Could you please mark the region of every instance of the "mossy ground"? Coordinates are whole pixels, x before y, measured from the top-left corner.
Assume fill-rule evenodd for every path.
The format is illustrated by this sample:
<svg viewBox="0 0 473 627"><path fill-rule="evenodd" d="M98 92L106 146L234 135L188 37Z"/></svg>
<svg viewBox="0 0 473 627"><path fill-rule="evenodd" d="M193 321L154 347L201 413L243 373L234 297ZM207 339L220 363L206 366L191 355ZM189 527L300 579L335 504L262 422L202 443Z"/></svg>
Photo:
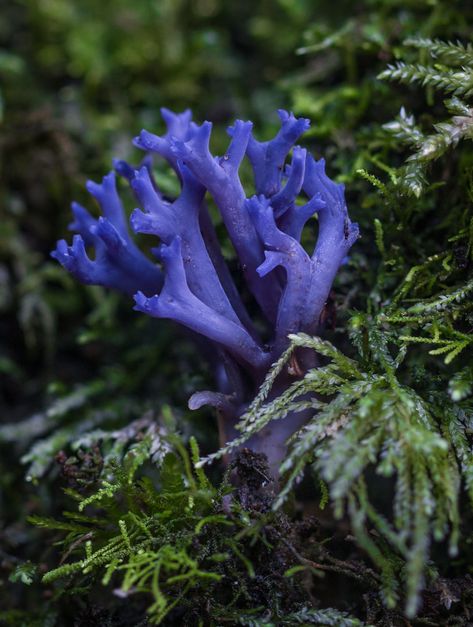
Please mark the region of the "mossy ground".
<svg viewBox="0 0 473 627"><path fill-rule="evenodd" d="M469 625L473 620L471 568L472 422L473 159L471 123L472 9L462 0L397 0L257 2L115 0L111 3L14 0L0 14L0 169L0 335L0 624L34 627L147 625L149 604L180 599L162 624L325 625ZM129 140L143 127L160 131L159 107L193 108L195 117L216 122L216 153L226 145L225 125L234 117L253 118L262 138L270 137L278 123L270 113L283 106L313 120L306 144L326 159L330 174L345 182L351 217L360 223L362 237L338 275L323 334L341 353L324 344L327 364L310 384L322 400L318 409L328 428L296 443L288 463L286 508L270 512L274 490L261 489L264 461L248 454L239 457L240 486L232 490L222 479L222 467L207 468L210 484L183 463L191 434L196 437L204 457L218 449L215 420L211 412L189 413L186 400L195 390L213 387L204 357L174 327L137 316L120 296L76 284L48 256L56 240L65 234L72 199L85 203L84 180L101 178L115 156L134 159ZM118 536L142 542L150 523L152 538L165 538L193 574L187 590L182 580L164 584L161 594L123 592L123 571L117 570L103 586L103 568L43 583L41 577L59 566L83 559ZM199 515L217 516L196 535L192 506L182 517L158 518L197 501ZM161 464L173 446L179 450L165 464L178 478L165 489L178 500L164 503ZM119 474L120 488L78 512L76 498L91 498L106 481L115 486ZM29 516L69 521L73 528L50 530L30 524ZM281 409L262 400L253 412L260 422ZM171 194L177 182L164 170L158 183ZM207 581L192 560L218 576ZM408 595L419 612L406 618ZM309 464L303 483L295 469ZM145 549L155 555L161 545L150 542ZM386 592L398 595L388 610ZM335 423L345 436L332 439ZM224 243L224 252L233 264L231 247ZM165 446L163 437L172 431L174 439ZM368 377L373 386L359 391ZM131 579L139 564L126 571Z"/></svg>

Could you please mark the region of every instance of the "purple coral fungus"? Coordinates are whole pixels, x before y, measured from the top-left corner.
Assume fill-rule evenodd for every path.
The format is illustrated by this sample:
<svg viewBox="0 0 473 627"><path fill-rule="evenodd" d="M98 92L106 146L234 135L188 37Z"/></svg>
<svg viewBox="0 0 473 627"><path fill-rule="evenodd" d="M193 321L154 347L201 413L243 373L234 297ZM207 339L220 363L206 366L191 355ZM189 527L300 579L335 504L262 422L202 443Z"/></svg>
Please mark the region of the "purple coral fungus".
<svg viewBox="0 0 473 627"><path fill-rule="evenodd" d="M337 271L359 234L358 226L348 218L343 185L334 183L326 174L324 159L317 161L304 149L293 145L309 126L309 121L279 110L281 129L271 141L259 142L252 136L252 122L237 121L229 130L231 140L226 153L219 158L211 154L209 146L212 124L205 121L200 127L192 122L190 110L179 114L161 109L168 131L161 137L142 130L134 144L148 154L137 170L123 161L114 161L115 171L128 181L141 208L133 211L130 220L132 231L156 235L161 245L151 251L158 262L153 262L138 249L130 234L124 209L117 191L114 171L109 173L100 185L89 181L86 188L98 203L103 216L96 220L80 205L72 203L75 219L69 227L76 232L71 246L61 239L52 254L78 281L116 289L134 297L136 310L157 318L170 318L212 341L219 361L218 392L196 392L188 404L193 409L209 403L219 411L221 436L223 442L235 434L233 426L255 394L270 366L289 345L288 334L298 332L315 333ZM208 198L212 199L219 211L236 254L258 318L264 321L272 341L264 344L225 263L208 209ZM266 453L275 472L285 448L285 441L303 422L304 416L289 416L251 441L252 446ZM153 180L152 155L163 157L174 170L181 184L181 194L171 202L167 199ZM239 175L240 164L246 155L253 169L256 194L248 199ZM315 216L318 227L316 245L310 254L300 242L305 224ZM280 378L279 391L288 385L288 374ZM89 258L85 247L95 248L95 259ZM286 164L291 149L291 163Z"/></svg>

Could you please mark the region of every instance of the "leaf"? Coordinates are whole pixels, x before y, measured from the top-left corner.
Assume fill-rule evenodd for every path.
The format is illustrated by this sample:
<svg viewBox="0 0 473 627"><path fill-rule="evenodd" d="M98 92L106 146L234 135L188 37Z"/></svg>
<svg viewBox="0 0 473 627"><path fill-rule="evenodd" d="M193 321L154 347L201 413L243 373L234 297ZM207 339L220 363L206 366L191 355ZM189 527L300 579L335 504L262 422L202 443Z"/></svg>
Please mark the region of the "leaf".
<svg viewBox="0 0 473 627"><path fill-rule="evenodd" d="M9 576L9 581L15 583L21 583L25 585L31 585L36 578L38 567L29 561L23 563L16 566L14 570Z"/></svg>

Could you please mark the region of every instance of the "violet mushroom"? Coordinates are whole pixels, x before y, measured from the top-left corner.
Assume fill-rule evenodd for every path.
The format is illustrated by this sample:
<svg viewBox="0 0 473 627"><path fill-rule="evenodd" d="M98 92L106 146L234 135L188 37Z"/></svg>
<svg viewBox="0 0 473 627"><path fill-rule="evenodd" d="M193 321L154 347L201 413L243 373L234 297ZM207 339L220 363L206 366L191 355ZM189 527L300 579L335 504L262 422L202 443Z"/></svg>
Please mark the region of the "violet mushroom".
<svg viewBox="0 0 473 627"><path fill-rule="evenodd" d="M103 215L97 221L81 206L73 204L74 221L69 227L76 232L71 246L61 239L52 255L80 282L113 288L134 296L136 310L154 317L174 320L211 341L218 362L217 391L196 392L188 404L193 410L209 403L218 409L221 443L237 435L234 426L256 393L270 367L289 346L288 334L299 332L315 333L337 271L359 234L358 226L349 219L342 185L334 183L326 174L324 160L317 161L304 149L294 144L309 126L309 121L279 110L281 128L272 140L260 143L252 136L252 122L237 121L229 130L232 139L223 157L212 156L208 145L213 124L208 121L199 126L192 122L190 110L177 114L161 109L168 131L161 137L143 130L134 144L148 153L141 167L135 169L123 161L115 161L115 170L128 181L141 208L131 214L130 225L135 232L155 235L161 243L153 252L159 263L152 262L138 249L131 236L116 186L114 171L107 175L101 184L88 183L87 189L97 201ZM236 254L249 292L254 300L253 314L267 326L270 343L264 343L239 293L221 252L206 202L211 197L219 211ZM247 446L266 454L274 476L285 451L286 439L307 420L303 411L268 426L248 441ZM164 158L175 171L181 184L181 194L172 202L165 198L154 181L149 156L155 154ZM253 169L256 194L248 199L239 175L240 164L246 155ZM311 255L301 244L301 236L307 222L315 217L318 228L316 244ZM291 383L291 372L281 373L272 394L280 393ZM312 358L301 356L302 369L313 366ZM95 247L95 259L88 258L86 246ZM291 163L285 163L292 149Z"/></svg>

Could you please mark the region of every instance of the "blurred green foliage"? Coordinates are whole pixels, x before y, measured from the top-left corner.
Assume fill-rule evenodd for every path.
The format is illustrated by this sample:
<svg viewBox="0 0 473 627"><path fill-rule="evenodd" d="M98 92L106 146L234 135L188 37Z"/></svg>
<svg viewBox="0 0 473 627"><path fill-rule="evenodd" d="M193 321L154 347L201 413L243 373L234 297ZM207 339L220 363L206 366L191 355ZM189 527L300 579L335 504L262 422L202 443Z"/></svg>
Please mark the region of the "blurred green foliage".
<svg viewBox="0 0 473 627"><path fill-rule="evenodd" d="M298 606L284 618L295 624L359 624L340 611L355 609L357 616L375 624L394 624L402 618L383 609L382 590L395 602L403 579L409 581L411 610L416 606L432 517L438 538L462 531L461 555L451 563L444 556L427 572L432 598L440 598L439 609L426 593L421 621L445 625L453 602L452 620L463 621L457 597L467 606L461 586L452 589L443 577L463 577L471 564L470 526L454 469L458 460L462 482L471 491L471 309L473 161L471 142L471 95L466 93L472 65L471 49L454 50L458 39L466 46L472 39L473 7L463 0L270 0L229 2L222 0L10 0L0 13L0 492L0 616L7 625L61 625L72 619L75 625L132 625L145 609L139 605L121 624L116 614L101 614L105 597L68 584L73 601L60 587L45 593L58 595L49 603L39 579L60 560L44 543L44 532L25 523L28 515L59 517L65 506L64 481L96 491L115 459L135 459L134 471L152 451L148 446L157 433L152 429L171 415L185 441L196 433L206 454L217 447L212 415L184 415L187 397L209 379L202 354L172 327L134 314L126 300L97 288L78 286L47 256L57 238L64 236L72 199L88 203L83 184L87 178L99 179L110 167L112 157L137 159L129 140L143 127L160 131L159 107L193 108L195 118L215 121L217 150L226 143L225 125L235 117L252 118L261 137L269 137L278 123L273 111L284 106L313 120L305 143L327 159L328 170L346 184L351 216L360 223L363 234L336 285L337 326L328 336L343 351L355 357L357 373L328 383L340 405L326 405L324 416L345 420L350 410L357 419L349 437L364 469L397 447L382 423L376 433L386 439L357 446L356 426L363 437L367 420L380 421L380 412L392 411L402 433L419 433L402 405L412 390L433 407L428 428L434 443L449 441L449 480L437 471L423 502L408 476L409 507L401 508L400 521L415 518L410 535L390 526L369 506L362 477L352 487L347 476L345 443L326 438L317 464L323 501L345 481L335 500L347 499L358 539L381 573L382 582L348 552L344 576L358 568L366 589L367 608L344 591L338 598L339 609L332 612ZM256 607L248 613L223 612L219 620L247 625L287 624L277 607ZM409 439L394 464L383 463L385 474L392 476L394 465L409 474L411 450L420 445L424 456L416 480L428 483L429 448ZM371 401L355 402L358 377L373 376L381 381ZM321 434L313 432L313 440L297 441L287 466L315 461L306 452ZM318 574L309 569L314 583L306 604L323 603L331 581L322 589ZM337 571L340 547L317 556L319 566ZM113 529L101 539L109 542L125 509L110 513ZM456 102L436 87L448 84L464 101ZM371 525L375 534L391 533L391 545L366 532ZM447 498L432 516L432 504L445 490ZM406 538L417 551L410 563L405 548ZM313 387L328 385L323 369ZM330 376L339 376L336 365L326 367ZM325 535L339 532L332 522ZM435 39L454 42L445 48ZM402 575L389 578L394 567ZM164 172L164 183L174 184Z"/></svg>

